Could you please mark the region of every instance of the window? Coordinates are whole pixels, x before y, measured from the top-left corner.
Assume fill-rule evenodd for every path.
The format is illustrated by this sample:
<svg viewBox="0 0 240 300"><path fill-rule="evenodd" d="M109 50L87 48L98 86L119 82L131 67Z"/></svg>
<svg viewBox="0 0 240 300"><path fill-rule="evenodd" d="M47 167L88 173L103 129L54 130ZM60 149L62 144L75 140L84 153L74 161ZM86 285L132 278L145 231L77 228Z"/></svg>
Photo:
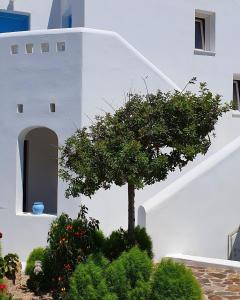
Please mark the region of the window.
<svg viewBox="0 0 240 300"><path fill-rule="evenodd" d="M33 44L26 44L26 53L28 54L32 54L33 52Z"/></svg>
<svg viewBox="0 0 240 300"><path fill-rule="evenodd" d="M66 48L65 47L65 42L57 42L57 51L60 52L64 52Z"/></svg>
<svg viewBox="0 0 240 300"><path fill-rule="evenodd" d="M240 109L240 80L233 80L233 109L237 110Z"/></svg>
<svg viewBox="0 0 240 300"><path fill-rule="evenodd" d="M48 53L49 51L49 43L41 43L41 52L44 53Z"/></svg>
<svg viewBox="0 0 240 300"><path fill-rule="evenodd" d="M17 104L17 113L23 113L23 104Z"/></svg>
<svg viewBox="0 0 240 300"><path fill-rule="evenodd" d="M56 110L56 108L55 103L50 103L50 107L48 108L50 108L50 112L55 112Z"/></svg>
<svg viewBox="0 0 240 300"><path fill-rule="evenodd" d="M18 54L19 47L17 46L19 45L12 45L11 48L11 54L13 55Z"/></svg>
<svg viewBox="0 0 240 300"><path fill-rule="evenodd" d="M199 18L195 18L195 49L205 49L205 19Z"/></svg>
<svg viewBox="0 0 240 300"><path fill-rule="evenodd" d="M216 13L197 10L195 12L195 54L201 54L214 55L215 53L215 14Z"/></svg>

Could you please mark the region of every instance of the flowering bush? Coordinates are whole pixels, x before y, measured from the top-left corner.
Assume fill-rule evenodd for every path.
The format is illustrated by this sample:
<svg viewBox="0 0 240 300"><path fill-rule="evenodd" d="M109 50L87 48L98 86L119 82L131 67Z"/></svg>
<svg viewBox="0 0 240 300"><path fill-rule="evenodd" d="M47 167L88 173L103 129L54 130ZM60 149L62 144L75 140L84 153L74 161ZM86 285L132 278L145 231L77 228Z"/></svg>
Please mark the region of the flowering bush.
<svg viewBox="0 0 240 300"><path fill-rule="evenodd" d="M76 219L71 219L67 214L63 214L52 223L48 236L48 247L45 249L43 259L43 272L44 274L42 284L42 289L48 290L52 290L55 298L58 299L68 290L69 284L69 280L78 263L85 261L89 254L99 252L104 241L104 236L99 230L99 222L92 218L87 219L87 208L82 205L80 211Z"/></svg>

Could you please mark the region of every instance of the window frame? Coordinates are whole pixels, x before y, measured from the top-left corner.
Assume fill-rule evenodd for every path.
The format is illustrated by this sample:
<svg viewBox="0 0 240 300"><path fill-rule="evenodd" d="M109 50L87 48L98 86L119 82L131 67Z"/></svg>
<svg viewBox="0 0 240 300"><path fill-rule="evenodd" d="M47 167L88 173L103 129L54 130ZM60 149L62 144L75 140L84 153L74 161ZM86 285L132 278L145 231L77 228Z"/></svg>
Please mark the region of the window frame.
<svg viewBox="0 0 240 300"><path fill-rule="evenodd" d="M202 18L195 16L195 40L196 38L196 23L200 23L200 32L201 36L202 44L203 47L201 48L197 48L196 45L196 40L195 43L195 49L198 50L206 50L206 26L205 22L206 22L205 18Z"/></svg>

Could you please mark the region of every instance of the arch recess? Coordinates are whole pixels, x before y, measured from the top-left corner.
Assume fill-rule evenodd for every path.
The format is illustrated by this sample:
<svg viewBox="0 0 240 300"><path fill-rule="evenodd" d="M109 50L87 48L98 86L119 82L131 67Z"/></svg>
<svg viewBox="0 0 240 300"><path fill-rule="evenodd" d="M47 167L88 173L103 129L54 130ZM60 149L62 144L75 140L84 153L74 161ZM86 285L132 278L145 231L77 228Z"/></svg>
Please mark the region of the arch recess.
<svg viewBox="0 0 240 300"><path fill-rule="evenodd" d="M17 165L17 208L17 212L23 212L28 213L32 212L32 206L34 202L43 202L45 207L45 214L57 214L57 201L58 179L58 138L56 133L52 130L46 127L36 127L38 126L28 128L22 131L19 136L18 143L19 161Z"/></svg>

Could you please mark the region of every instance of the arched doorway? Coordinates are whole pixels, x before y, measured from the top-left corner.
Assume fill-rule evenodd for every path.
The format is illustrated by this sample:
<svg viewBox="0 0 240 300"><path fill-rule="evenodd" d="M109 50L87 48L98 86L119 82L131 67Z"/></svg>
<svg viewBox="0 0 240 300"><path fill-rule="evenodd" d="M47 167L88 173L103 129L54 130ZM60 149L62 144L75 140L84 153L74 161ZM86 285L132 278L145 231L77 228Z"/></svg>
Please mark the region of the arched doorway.
<svg viewBox="0 0 240 300"><path fill-rule="evenodd" d="M58 139L56 133L47 128L39 127L31 130L25 135L23 143L22 177L23 187L23 212L32 212L32 206L34 202L43 202L45 206L45 213L50 214L57 214L57 199L58 177Z"/></svg>

